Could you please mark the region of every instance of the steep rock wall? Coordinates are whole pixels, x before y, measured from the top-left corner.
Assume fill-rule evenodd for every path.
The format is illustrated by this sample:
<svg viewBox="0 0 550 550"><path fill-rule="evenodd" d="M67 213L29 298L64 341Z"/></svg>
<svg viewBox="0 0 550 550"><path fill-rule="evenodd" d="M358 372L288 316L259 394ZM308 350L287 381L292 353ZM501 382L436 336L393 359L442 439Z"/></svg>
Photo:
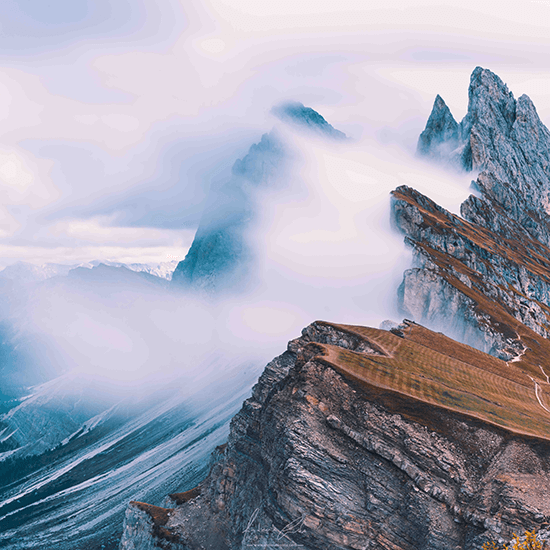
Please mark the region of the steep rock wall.
<svg viewBox="0 0 550 550"><path fill-rule="evenodd" d="M450 396L421 396L423 384L418 382L415 397L375 382L365 383L329 362L324 354L326 344L349 351L357 357L388 358L386 351L342 327L315 322L279 357L269 364L254 391L232 422L228 444L200 488L200 495L167 511L162 533L155 522L148 528L154 543L164 548L247 550L260 542L268 548L434 550L476 550L487 540L509 540L513 533L549 525L550 501L545 488L550 466L549 438L529 436L442 404ZM458 125L439 95L419 145L419 153L449 162L462 170L480 171L474 186L479 196L472 195L461 207L461 217L449 213L413 189L402 187L393 192L393 218L414 252L417 265L406 272L398 295L405 314L502 359L502 370L516 370L529 380L528 399L543 417L548 409L550 308L549 134L526 95L516 100L496 74L478 67L471 76L468 114ZM404 340L416 334L421 345L442 341L443 336L410 327L417 326L408 322L391 330ZM446 339L447 352L457 357L475 352ZM464 387L459 375L449 389L449 395ZM399 382L401 363L396 362L393 377ZM490 385L495 379L489 374L479 385ZM127 536L120 550L129 550L131 538ZM421 356L415 364L422 370Z"/></svg>
<svg viewBox="0 0 550 550"><path fill-rule="evenodd" d="M550 518L550 498L543 489L550 469L550 444L545 441L518 437L502 429L373 387L360 386L325 363L313 342L329 343L356 353L376 357L379 352L366 341L333 325L315 323L303 331L302 337L290 343L287 352L269 364L252 394L233 421L226 449L200 488L200 496L171 510L166 526L186 549L246 549L259 524L264 532L286 532L286 545L314 550L343 549L407 549L462 550L478 549L487 538L508 540L515 531L544 525ZM163 548L177 548L165 539ZM217 530L215 541L211 541L213 525ZM128 550L132 547L122 543L121 550Z"/></svg>

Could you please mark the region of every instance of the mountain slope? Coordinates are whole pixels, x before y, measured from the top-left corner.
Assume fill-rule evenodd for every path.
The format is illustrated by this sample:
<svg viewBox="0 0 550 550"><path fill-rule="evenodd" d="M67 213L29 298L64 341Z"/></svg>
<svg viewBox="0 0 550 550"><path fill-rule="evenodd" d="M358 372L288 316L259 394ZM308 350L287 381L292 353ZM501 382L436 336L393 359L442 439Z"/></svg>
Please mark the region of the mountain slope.
<svg viewBox="0 0 550 550"><path fill-rule="evenodd" d="M501 361L408 322L392 332L316 322L303 331L302 337L290 343L287 352L270 363L238 415L233 419L227 448L199 488L197 497L168 511L163 534L150 532L149 544L165 548L205 548L212 549L253 548L260 534L276 548L278 532L286 532L294 545L315 550L372 548L431 549L479 548L488 534L507 537L520 528L537 526L550 518L550 501L542 488L550 470L549 417L543 406L549 405L546 382L538 381L539 387L545 386L544 394L536 394L533 381ZM126 525L146 524L150 511L137 502L128 508ZM120 548L133 548L133 537L127 526ZM518 437L527 431L537 439ZM550 366L543 354L544 367Z"/></svg>
<svg viewBox="0 0 550 550"><path fill-rule="evenodd" d="M161 502L165 495L184 486L193 487L205 476L211 450L226 439L228 422L249 390L251 364L236 359L233 368L237 371L230 381L211 384L191 395L183 390L189 382L178 380L145 393L122 396L108 393L96 382L80 378L80 388L75 388L75 381L59 379L45 385L2 419L3 438L12 434L12 449L0 454L0 478L2 482L2 498L0 502L0 548L16 549L45 548L94 550L116 548L120 539L124 512L128 499L139 498ZM203 370L228 368L229 359L217 356L201 365Z"/></svg>
<svg viewBox="0 0 550 550"><path fill-rule="evenodd" d="M459 125L439 96L418 145L418 152L462 169L479 171L474 194L461 205L461 217L448 212L412 188L400 187L393 192L392 213L394 222L414 251L416 266L406 272L397 296L406 315L474 346L477 350L408 320L388 331L315 322L283 354L271 362L232 423L227 447L189 500L162 511L136 502L128 508L121 548L248 549L259 545L312 549L475 550L488 540L508 541L513 533L549 524L550 501L544 489L550 469L550 345L548 337L550 305L549 221L548 217L550 136L526 95L516 100L498 76L478 66L471 76L468 113Z"/></svg>

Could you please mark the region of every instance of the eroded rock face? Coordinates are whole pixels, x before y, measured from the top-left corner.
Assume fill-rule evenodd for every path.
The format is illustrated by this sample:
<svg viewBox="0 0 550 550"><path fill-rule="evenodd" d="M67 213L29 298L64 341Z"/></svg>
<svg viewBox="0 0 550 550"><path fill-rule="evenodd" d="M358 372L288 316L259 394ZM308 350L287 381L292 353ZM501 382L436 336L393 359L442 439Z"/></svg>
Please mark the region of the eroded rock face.
<svg viewBox="0 0 550 550"><path fill-rule="evenodd" d="M127 550L162 550L160 543L153 533L154 529L154 523L152 517L146 512L138 508L136 505L133 504L128 506L125 517L125 528L121 542L121 547Z"/></svg>
<svg viewBox="0 0 550 550"><path fill-rule="evenodd" d="M393 213L396 226L407 236L407 241L414 249L416 267L405 272L398 296L401 308L406 316L450 335L473 346L503 358L511 359L523 347L516 329L510 326L508 319L510 315L541 336L548 337L550 325L549 313L550 293L550 250L532 237L511 232L506 236L455 216L438 206L429 199L411 188L399 187L393 194Z"/></svg>
<svg viewBox="0 0 550 550"><path fill-rule="evenodd" d="M333 325L314 323L266 368L252 394L232 421L228 443L200 488L200 495L171 509L162 535L155 535L163 548L234 550L253 548L253 541L273 544L284 535L286 547L314 550L388 549L399 550L478 550L487 539L508 541L514 532L544 528L550 520L550 497L546 489L550 465L550 444L548 439L523 436L489 422L373 383L361 384L323 359L323 346L333 346L380 362L392 354L371 342ZM518 368L534 385L528 389L545 411L545 396L538 390L548 382L550 347L550 219L547 213L550 194L550 136L526 95L516 100L503 82L491 72L477 67L471 77L468 114L459 125L439 95L419 145L419 153L450 162L462 170L480 171L475 184L479 196L471 196L461 207L461 217L446 211L413 189L402 187L393 192L393 220L414 252L416 265L405 273L398 295L404 314L504 360L507 368ZM400 338L408 338L408 323L390 330ZM438 339L425 332L425 341ZM399 380L399 362L394 377Z"/></svg>
<svg viewBox="0 0 550 550"><path fill-rule="evenodd" d="M503 317L510 315L546 339L549 335L550 273L550 220L547 207L550 190L550 133L540 120L530 99L523 95L517 100L498 76L478 66L470 78L468 113L458 126L439 95L425 130L419 138L418 152L440 161L444 156L456 164L458 158L461 169L481 171L474 185L480 196L471 195L461 206L461 217L451 214L414 190L402 187L394 191L393 212L395 223L415 252L416 267L406 272L398 295L405 315L497 356L510 359L524 347L518 334Z"/></svg>
<svg viewBox="0 0 550 550"><path fill-rule="evenodd" d="M437 95L435 100L434 105L425 129L420 135L417 148L418 154L430 156L439 161L448 161L452 159L452 162L460 167L464 165L461 154L464 149L459 139L459 127L448 107L440 95Z"/></svg>
<svg viewBox="0 0 550 550"><path fill-rule="evenodd" d="M482 195L481 199L470 198L463 207L462 215L472 221L487 220L489 228L495 228L496 223L505 226L512 225L517 232L519 228L548 246L550 242L550 133L541 121L529 96L523 95L517 100L498 76L488 70L477 67L472 74L470 82L468 112L458 126L443 100L437 95L432 113L418 143L418 153L440 161L446 160L463 170L480 172L474 185ZM496 221L495 217L505 217L503 221Z"/></svg>
<svg viewBox="0 0 550 550"><path fill-rule="evenodd" d="M328 343L375 356L379 351L331 325L315 323L289 344L288 351L268 365L253 393L233 420L228 444L206 480L200 486L201 495L171 510L165 528L188 549L245 549L257 524L265 531L286 531L287 544L312 550L347 549L398 549L471 550L480 548L487 538L508 540L514 531L541 526L550 518L550 496L544 488L550 469L550 446L547 442L524 439L483 423L389 393L354 384L317 357L314 342ZM162 548L177 548L165 539ZM123 542L121 550L133 548Z"/></svg>
<svg viewBox="0 0 550 550"><path fill-rule="evenodd" d="M348 138L344 133L336 129L324 119L321 115L311 108L305 107L302 103L293 101L280 104L274 107L271 112L282 121L291 123L294 126L302 130L325 137L338 140L344 140Z"/></svg>

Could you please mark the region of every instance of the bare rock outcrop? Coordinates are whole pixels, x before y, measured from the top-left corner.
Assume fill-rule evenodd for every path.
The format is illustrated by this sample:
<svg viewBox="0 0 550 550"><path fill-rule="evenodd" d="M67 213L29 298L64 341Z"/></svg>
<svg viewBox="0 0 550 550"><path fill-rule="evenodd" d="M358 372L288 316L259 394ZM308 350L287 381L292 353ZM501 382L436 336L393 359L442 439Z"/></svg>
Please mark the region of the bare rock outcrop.
<svg viewBox="0 0 550 550"><path fill-rule="evenodd" d="M516 100L502 80L488 69L477 67L470 78L468 111L463 120L457 124L441 97L437 95L432 113L418 143L418 153L438 161L446 160L461 169L480 173L473 186L480 192L481 197L470 197L462 207L462 215L467 219L483 224L490 229L495 229L498 223L501 231L510 224L516 232L526 233L548 246L550 242L550 133L538 116L536 109L529 97L524 94ZM504 217L501 221L494 219Z"/></svg>
<svg viewBox="0 0 550 550"><path fill-rule="evenodd" d="M403 312L413 319L387 330L315 322L266 368L252 394L232 421L229 439L193 498L174 506L148 529L151 542L166 550L248 550L262 544L267 548L301 548L307 550L478 550L486 540L506 541L529 528L545 531L550 521L550 496L546 489L550 464L550 135L526 95L516 99L497 75L478 67L470 79L468 115L458 124L439 95L418 146L419 153L479 173L474 186L477 192L461 205L461 216L452 214L413 189L401 186L393 192L392 217L414 254L416 265L406 272L398 293ZM120 550L133 550L126 535Z"/></svg>
<svg viewBox="0 0 550 550"><path fill-rule="evenodd" d="M229 442L200 488L200 496L170 510L164 528L176 542L157 534L157 543L161 548L212 549L248 549L258 537L259 524L263 533L283 533L286 547L322 550L396 549L477 550L485 540L508 540L515 531L544 526L550 519L550 498L544 488L550 469L550 440L526 436L475 417L473 410L458 414L445 405L435 406L421 399L412 399L400 385L383 387L377 374L369 383L361 383L346 366L325 355L322 349L341 350L350 356L368 359L373 365L385 358L399 370L398 352L388 357L388 348L400 344L405 355L434 348L436 356L482 369L485 359L498 367L502 362L447 338L408 322L391 332L371 330L372 338L360 330L317 322L304 330L301 338L290 342L287 352L270 363L252 393L232 422ZM123 541L121 550L134 549ZM127 521L126 533L134 528ZM278 548L273 538L269 548Z"/></svg>

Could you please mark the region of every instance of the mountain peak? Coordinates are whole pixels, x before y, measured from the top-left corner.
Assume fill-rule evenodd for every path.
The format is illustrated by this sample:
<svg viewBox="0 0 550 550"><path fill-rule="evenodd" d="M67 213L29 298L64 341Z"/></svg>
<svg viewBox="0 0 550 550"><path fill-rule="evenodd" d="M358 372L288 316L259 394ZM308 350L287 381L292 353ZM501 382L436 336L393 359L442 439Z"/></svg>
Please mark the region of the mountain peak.
<svg viewBox="0 0 550 550"><path fill-rule="evenodd" d="M473 71L470 78L469 92L470 96L475 93L479 88L489 93L494 97L513 97L507 86L498 75L489 70L478 66Z"/></svg>
<svg viewBox="0 0 550 550"><path fill-rule="evenodd" d="M477 67L473 72L470 78L468 112L461 124L461 132L463 137L470 133L473 126L479 121L485 128L493 130L505 136L509 136L516 117L516 102L512 93L508 89L507 85L494 73L487 69Z"/></svg>
<svg viewBox="0 0 550 550"><path fill-rule="evenodd" d="M467 114L456 128L453 118L443 100L438 95L425 129L418 141L418 153L440 162L444 161L463 170L480 170L475 186L491 206L483 212L494 212L496 207L503 208L511 220L526 230L536 239L546 245L550 245L550 133L541 121L529 96L523 95L517 100L500 77L486 68L476 67L471 76L468 94L469 98ZM469 215L484 218L487 214L469 212ZM474 202L470 201L465 208L473 208Z"/></svg>
<svg viewBox="0 0 550 550"><path fill-rule="evenodd" d="M435 156L441 156L443 152L438 150L436 154L436 150L441 144L446 143L445 149L448 149L448 143L450 142L458 144L458 125L451 112L442 97L438 94L435 99L433 107L425 129L419 137L417 152L420 154L426 155L431 153Z"/></svg>
<svg viewBox="0 0 550 550"><path fill-rule="evenodd" d="M341 140L348 138L344 133L336 129L330 124L326 120L323 116L313 109L305 106L301 102L289 101L280 104L272 108L271 113L284 122L292 124L324 135L331 138Z"/></svg>

